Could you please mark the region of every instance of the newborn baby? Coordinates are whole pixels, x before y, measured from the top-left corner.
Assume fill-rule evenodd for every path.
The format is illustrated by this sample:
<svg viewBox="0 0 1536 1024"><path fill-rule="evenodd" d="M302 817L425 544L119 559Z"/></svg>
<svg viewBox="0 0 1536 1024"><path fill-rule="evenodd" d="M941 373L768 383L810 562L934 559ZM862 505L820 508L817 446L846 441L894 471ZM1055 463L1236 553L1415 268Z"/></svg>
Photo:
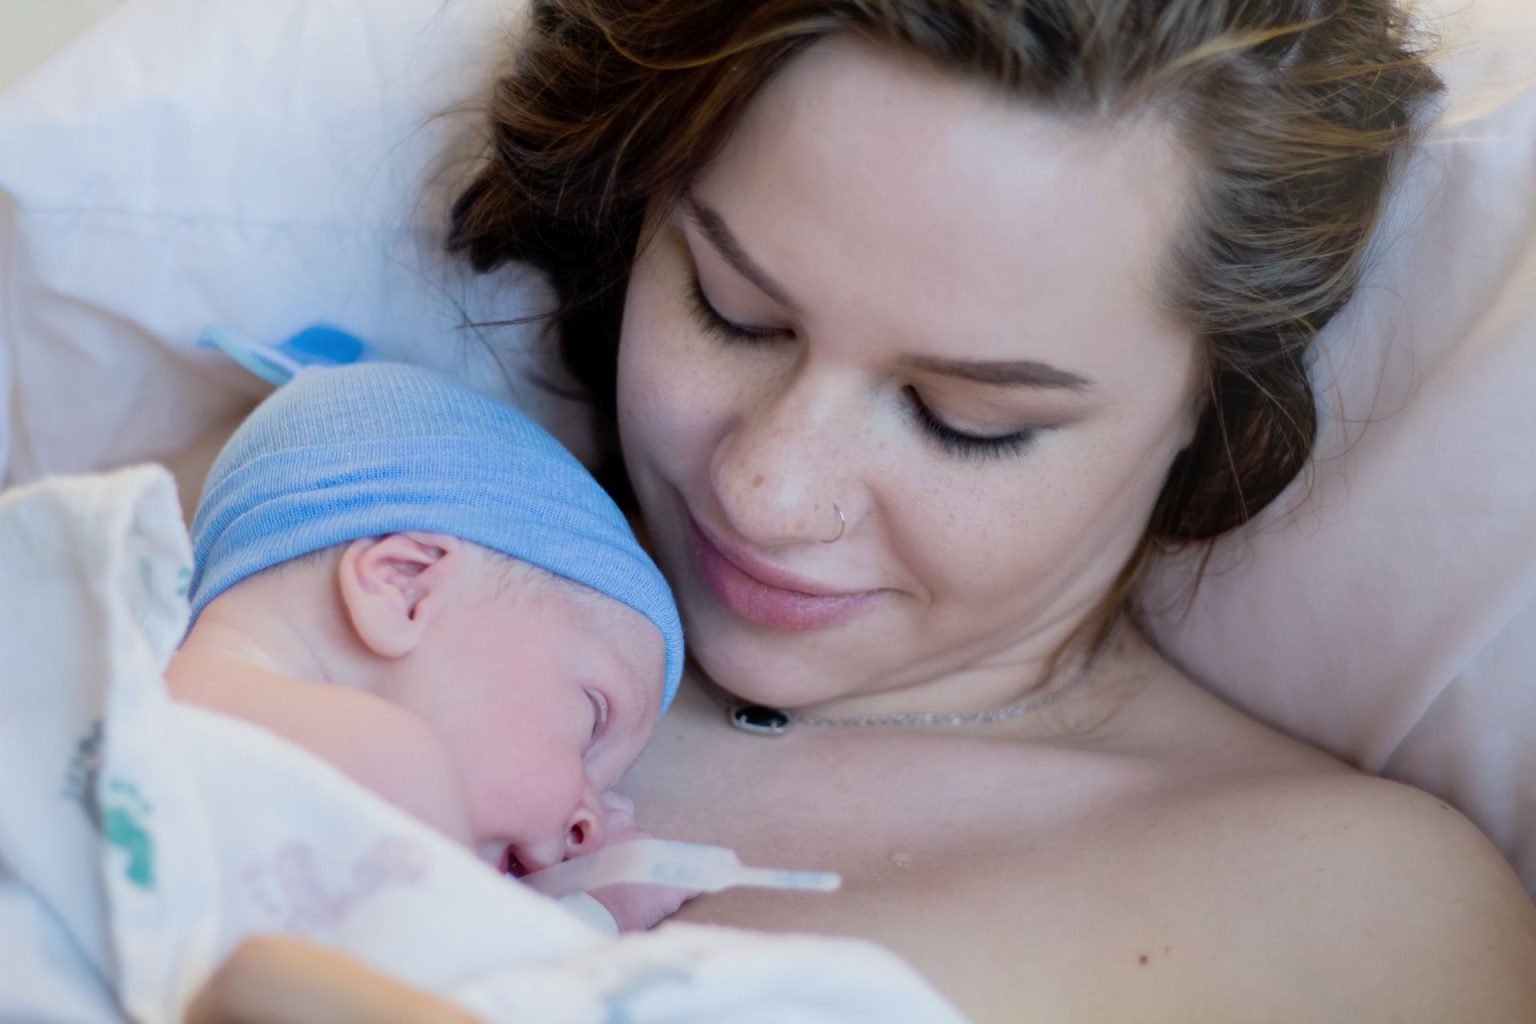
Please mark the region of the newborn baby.
<svg viewBox="0 0 1536 1024"><path fill-rule="evenodd" d="M468 846L488 865L514 876L540 869L611 842L642 837L627 803L607 791L634 762L677 689L682 663L681 626L667 585L604 490L560 444L520 412L428 371L395 363L304 370L260 405L229 440L208 476L193 524L192 626L165 675L173 696L255 723L311 751L373 791ZM624 886L598 894L624 931L648 927L678 908L681 890Z"/></svg>

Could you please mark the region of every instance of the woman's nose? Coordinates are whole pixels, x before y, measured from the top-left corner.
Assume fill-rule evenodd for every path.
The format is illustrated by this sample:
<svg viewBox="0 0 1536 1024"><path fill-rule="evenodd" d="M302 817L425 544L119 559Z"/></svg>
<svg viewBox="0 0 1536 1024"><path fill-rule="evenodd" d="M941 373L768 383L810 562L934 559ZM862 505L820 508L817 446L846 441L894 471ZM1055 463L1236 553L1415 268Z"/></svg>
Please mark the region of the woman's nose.
<svg viewBox="0 0 1536 1024"><path fill-rule="evenodd" d="M763 548L801 542L836 540L852 523L849 516L859 503L845 469L850 454L852 433L840 408L848 399L837 394L835 387L791 382L778 395L759 397L717 445L711 463L712 482L718 500L730 525L746 540Z"/></svg>

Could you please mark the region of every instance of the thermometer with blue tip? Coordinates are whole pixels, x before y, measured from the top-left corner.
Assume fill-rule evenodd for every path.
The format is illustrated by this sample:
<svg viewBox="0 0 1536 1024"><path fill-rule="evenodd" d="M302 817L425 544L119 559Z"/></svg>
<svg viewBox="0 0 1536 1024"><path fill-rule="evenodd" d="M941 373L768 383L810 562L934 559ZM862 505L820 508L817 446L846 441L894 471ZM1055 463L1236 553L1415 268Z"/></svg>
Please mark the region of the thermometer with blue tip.
<svg viewBox="0 0 1536 1024"><path fill-rule="evenodd" d="M198 346L218 348L253 374L279 387L307 366L333 366L362 361L369 357L368 347L356 337L338 328L316 323L279 343L265 342L228 327L208 326L199 334Z"/></svg>

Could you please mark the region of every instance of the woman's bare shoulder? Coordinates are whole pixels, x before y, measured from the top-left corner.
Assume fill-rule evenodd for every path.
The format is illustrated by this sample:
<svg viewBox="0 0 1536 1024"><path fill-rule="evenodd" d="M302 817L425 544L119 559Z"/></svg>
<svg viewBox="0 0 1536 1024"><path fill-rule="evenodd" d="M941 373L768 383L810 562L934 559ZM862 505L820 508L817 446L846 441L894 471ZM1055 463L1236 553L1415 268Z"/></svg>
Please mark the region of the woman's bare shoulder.
<svg viewBox="0 0 1536 1024"><path fill-rule="evenodd" d="M1212 946L1238 959L1237 971L1223 972L1226 985L1243 986L1258 978L1286 987L1306 1019L1536 1020L1536 912L1510 866L1487 838L1443 800L1394 782L1344 770L1285 774L1240 781L1188 802L1163 828L1175 849L1199 835L1198 878L1184 873L1191 921L1209 921Z"/></svg>
<svg viewBox="0 0 1536 1024"><path fill-rule="evenodd" d="M1536 912L1509 864L1486 837L1446 802L1401 784L1368 775L1249 717L1199 687L1175 668L1150 658L1137 663L1131 695L1103 724L1101 748L1115 751L1103 798L1061 835L1065 855L1020 873L1015 852L977 865L987 906L1011 906L1015 920L1040 913L1041 900L1059 892L1077 892L1073 917L1056 923L1100 966L1093 1019L1158 1019L1153 1006L1177 1020L1536 1020ZM1075 917L1098 922L1074 931ZM1053 880L1045 893L1035 881L1043 875ZM1030 828L1029 844L1040 844L1040 831Z"/></svg>
<svg viewBox="0 0 1536 1024"><path fill-rule="evenodd" d="M1169 769L1140 817L1136 857L1180 895L1161 906L1197 944L1238 968L1215 975L1233 986L1264 978L1284 988L1304 1019L1373 1019L1401 1019L1536 1020L1536 910L1507 861L1478 829L1446 802L1419 790L1365 773L1242 714L1165 663L1153 671L1146 714L1137 717L1141 754Z"/></svg>
<svg viewBox="0 0 1536 1024"><path fill-rule="evenodd" d="M1253 774L1195 791L1186 787L1147 790L1057 834L1049 827L1011 836L993 832L985 844L956 847L914 886L871 877L842 906L834 928L876 938L916 963L977 1020L1044 1019L1208 1021L1536 1020L1536 915L1512 872L1486 838L1444 803L1407 787L1342 770Z"/></svg>

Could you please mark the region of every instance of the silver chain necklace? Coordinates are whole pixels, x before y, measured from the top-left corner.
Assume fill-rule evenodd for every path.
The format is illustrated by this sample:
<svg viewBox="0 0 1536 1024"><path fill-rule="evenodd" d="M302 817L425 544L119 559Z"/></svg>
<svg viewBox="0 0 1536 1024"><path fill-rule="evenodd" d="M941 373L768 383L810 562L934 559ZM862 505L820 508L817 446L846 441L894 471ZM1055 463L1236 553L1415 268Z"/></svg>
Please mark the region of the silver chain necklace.
<svg viewBox="0 0 1536 1024"><path fill-rule="evenodd" d="M923 713L889 713L848 716L827 716L801 713L760 704L732 702L726 705L727 719L734 728L756 735L778 737L786 734L796 725L821 728L896 727L903 728L960 727L992 724L1017 718L1057 703L1076 689L1086 680L1118 632L1121 621L1118 617L1102 641L1066 683L1054 690L997 709L965 714L931 712Z"/></svg>

